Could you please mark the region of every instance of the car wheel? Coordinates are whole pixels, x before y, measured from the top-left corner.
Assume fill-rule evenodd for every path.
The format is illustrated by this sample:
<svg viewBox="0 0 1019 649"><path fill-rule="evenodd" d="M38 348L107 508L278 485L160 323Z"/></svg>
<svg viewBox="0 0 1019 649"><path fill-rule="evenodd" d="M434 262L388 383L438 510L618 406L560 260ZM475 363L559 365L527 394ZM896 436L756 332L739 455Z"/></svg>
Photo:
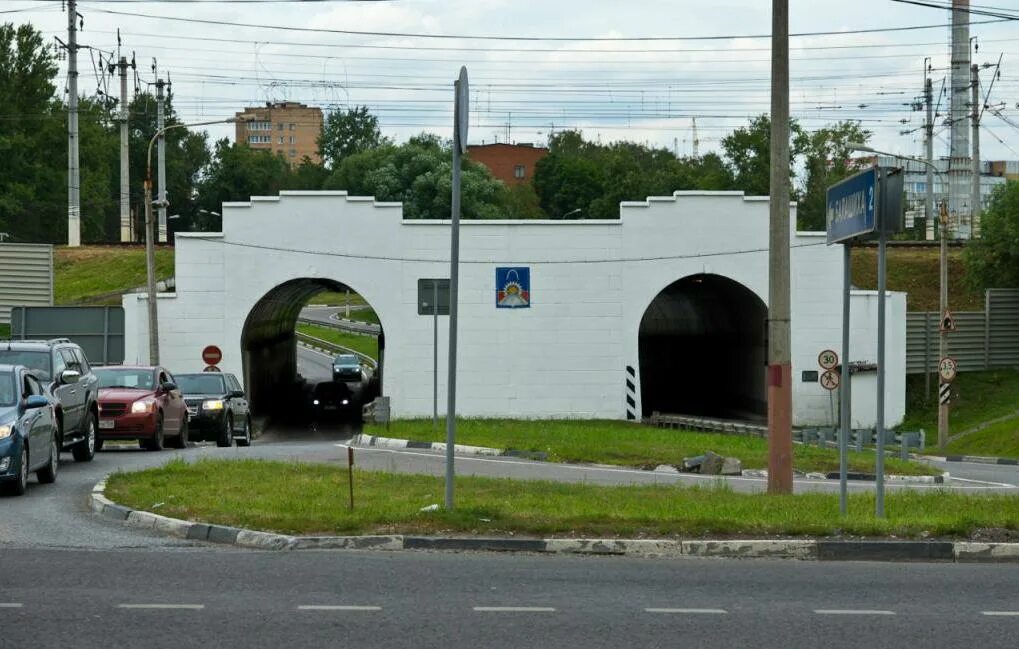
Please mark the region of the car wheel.
<svg viewBox="0 0 1019 649"><path fill-rule="evenodd" d="M90 413L87 418L85 434L85 438L72 447L72 454L75 460L79 462L87 462L93 459L96 451L97 429L96 419L95 415Z"/></svg>
<svg viewBox="0 0 1019 649"><path fill-rule="evenodd" d="M217 446L222 447L230 447L234 445L233 430L233 415L228 413L224 420L225 424L223 429L221 432L220 437L217 441Z"/></svg>
<svg viewBox="0 0 1019 649"><path fill-rule="evenodd" d="M27 489L28 475L28 467L29 457L27 449L23 448L21 453L19 473L16 479L12 482L7 483L3 485L4 491L6 494L18 496L23 495Z"/></svg>
<svg viewBox="0 0 1019 649"><path fill-rule="evenodd" d="M172 444L173 448L180 449L185 449L187 446L189 435L189 424L188 420L185 416L178 436L173 440Z"/></svg>
<svg viewBox="0 0 1019 649"><path fill-rule="evenodd" d="M237 440L238 446L246 447L251 445L252 439L251 426L251 422L250 417L245 417L244 432L243 437Z"/></svg>
<svg viewBox="0 0 1019 649"><path fill-rule="evenodd" d="M162 450L164 443L163 416L159 413L156 420L155 429L153 436L150 440L146 440L143 444L144 448L149 451L158 451Z"/></svg>
<svg viewBox="0 0 1019 649"><path fill-rule="evenodd" d="M41 484L51 484L55 482L57 477L59 462L59 446L55 435L51 443L51 451L49 461L46 466L40 469L36 472L37 478Z"/></svg>

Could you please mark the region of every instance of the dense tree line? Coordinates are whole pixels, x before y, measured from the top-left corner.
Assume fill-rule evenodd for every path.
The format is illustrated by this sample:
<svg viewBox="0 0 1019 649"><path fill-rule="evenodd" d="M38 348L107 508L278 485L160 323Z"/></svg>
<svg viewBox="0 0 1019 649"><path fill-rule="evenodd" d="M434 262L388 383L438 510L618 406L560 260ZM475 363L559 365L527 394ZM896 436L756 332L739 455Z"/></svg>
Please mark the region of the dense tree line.
<svg viewBox="0 0 1019 649"><path fill-rule="evenodd" d="M167 131L167 191L175 230L218 230L222 203L292 189L338 189L387 201L402 201L406 218L448 218L450 209L451 143L424 133L398 145L382 135L378 119L362 106L328 114L319 143L323 164L306 159L292 167L284 157L224 139L211 144L203 133L181 128ZM742 190L754 196L769 192L770 120L763 114L723 138L720 152L696 157L678 157L668 150L626 141L603 144L586 141L580 131L561 131L550 138L549 153L536 167L533 183L508 187L492 177L488 169L466 158L462 164L464 218L618 218L618 203L681 190ZM57 66L41 35L29 25L0 27L0 173L0 231L19 241L66 242L67 180L67 108L56 91ZM83 240L91 242L119 240L119 127L116 101L102 95L80 101L80 146ZM824 188L852 172L847 143L867 140L870 134L853 122L841 122L811 132L791 123L793 197L800 201L799 224L801 228L824 229ZM156 127L156 103L152 93L137 93L130 104L130 205L141 215L146 149ZM166 124L180 123L170 95L166 108Z"/></svg>

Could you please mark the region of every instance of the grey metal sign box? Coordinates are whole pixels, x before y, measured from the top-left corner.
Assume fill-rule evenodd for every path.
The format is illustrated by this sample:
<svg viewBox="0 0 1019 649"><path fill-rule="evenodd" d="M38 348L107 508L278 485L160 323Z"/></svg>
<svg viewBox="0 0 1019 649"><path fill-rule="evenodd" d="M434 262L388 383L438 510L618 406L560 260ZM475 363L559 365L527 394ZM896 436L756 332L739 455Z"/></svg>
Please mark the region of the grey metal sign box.
<svg viewBox="0 0 1019 649"><path fill-rule="evenodd" d="M417 285L418 293L417 311L418 315L449 315L450 295L450 284L448 278L420 278Z"/></svg>

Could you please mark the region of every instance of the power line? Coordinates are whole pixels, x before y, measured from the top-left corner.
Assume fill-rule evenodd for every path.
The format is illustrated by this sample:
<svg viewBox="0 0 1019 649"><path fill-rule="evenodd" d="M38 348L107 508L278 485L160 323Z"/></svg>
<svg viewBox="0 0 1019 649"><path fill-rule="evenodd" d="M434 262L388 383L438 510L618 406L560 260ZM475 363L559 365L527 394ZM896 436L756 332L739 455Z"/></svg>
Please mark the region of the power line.
<svg viewBox="0 0 1019 649"><path fill-rule="evenodd" d="M120 11L95 7L92 11L115 15L220 26L312 33L326 33L365 36L434 39L543 42L662 42L685 41L709 41L743 39L770 39L772 34L723 35L705 36L653 36L631 37L559 37L436 34L347 30L246 23ZM931 25L921 25L836 31L819 31L790 34L791 37L809 37L851 35L913 31L932 29L944 29L951 25L942 23ZM1012 18L974 22L970 24L985 24L1003 22Z"/></svg>

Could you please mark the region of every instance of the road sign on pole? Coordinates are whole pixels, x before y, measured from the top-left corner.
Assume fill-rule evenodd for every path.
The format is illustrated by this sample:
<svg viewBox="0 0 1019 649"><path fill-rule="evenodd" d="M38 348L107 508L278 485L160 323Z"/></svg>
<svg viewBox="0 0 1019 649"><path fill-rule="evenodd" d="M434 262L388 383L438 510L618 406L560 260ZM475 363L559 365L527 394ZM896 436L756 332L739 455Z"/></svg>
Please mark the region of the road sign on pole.
<svg viewBox="0 0 1019 649"><path fill-rule="evenodd" d="M944 383L949 383L953 381L957 374L957 362L952 357L945 357L940 360L938 369L939 375Z"/></svg>
<svg viewBox="0 0 1019 649"><path fill-rule="evenodd" d="M838 354L832 350L823 350L818 357L818 362L821 368L825 370L832 370L837 366L839 361Z"/></svg>
<svg viewBox="0 0 1019 649"><path fill-rule="evenodd" d="M873 167L852 176L828 188L826 198L827 242L833 244L874 232L876 228L876 218L878 202L878 169Z"/></svg>
<svg viewBox="0 0 1019 649"><path fill-rule="evenodd" d="M942 383L939 388L939 405L946 405L950 403L951 399L951 383Z"/></svg>
<svg viewBox="0 0 1019 649"><path fill-rule="evenodd" d="M218 346L212 345L207 345L202 352L202 359L207 365L214 366L218 364L222 359L222 351Z"/></svg>
<svg viewBox="0 0 1019 649"><path fill-rule="evenodd" d="M956 331L956 324L953 316L951 312L946 309L939 324L939 332L952 332Z"/></svg>
<svg viewBox="0 0 1019 649"><path fill-rule="evenodd" d="M832 369L829 369L821 374L819 381L822 387L830 391L832 391L838 388L840 384L840 377L839 373Z"/></svg>

